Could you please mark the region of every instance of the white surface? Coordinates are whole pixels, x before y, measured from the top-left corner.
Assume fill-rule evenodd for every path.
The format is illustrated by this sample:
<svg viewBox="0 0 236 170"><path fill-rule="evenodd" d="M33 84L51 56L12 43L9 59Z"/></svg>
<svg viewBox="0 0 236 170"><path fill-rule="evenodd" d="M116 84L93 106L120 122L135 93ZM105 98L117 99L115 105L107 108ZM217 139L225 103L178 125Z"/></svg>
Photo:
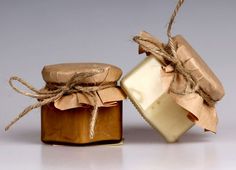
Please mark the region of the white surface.
<svg viewBox="0 0 236 170"><path fill-rule="evenodd" d="M174 144L166 144L164 140L154 131L148 127L143 127L138 126L134 127L126 127L124 144L120 146L113 146L109 145L84 147L54 146L42 144L39 138L40 134L39 130L31 129L13 130L15 131L2 137L0 148L0 163L1 169L8 170L55 170L112 170L142 170L146 169L151 170L161 169L166 170L191 170L234 170L236 167L235 159L236 147L236 141L235 136L230 135L228 131L220 131L218 135L203 134L195 129L184 135L178 143Z"/></svg>
<svg viewBox="0 0 236 170"><path fill-rule="evenodd" d="M236 67L235 51L236 47L236 19L235 0L187 0L177 18L173 34L180 33L186 38L221 79L225 87L226 96L217 106L220 121L217 134L204 134L200 128L196 127L192 129L175 144L166 144L158 134L144 122L130 102L126 101L124 105L124 124L125 138L124 145L118 147L108 146L84 147L72 147L43 145L40 141L40 121L39 110L33 111L20 121L6 134L3 129L5 125L26 106L36 101L17 94L8 86L8 80L11 75L19 75L40 89L44 85L40 73L43 65L67 62L104 62L114 64L122 68L125 74L129 71L143 59L144 55L137 55L137 45L131 41L132 36L143 30L148 31L162 40L167 40L166 33L166 25L177 0L150 0L146 1L140 0L33 0L0 0L0 142L0 170L68 170L72 169L93 170L154 170L158 169L177 170L236 170L236 116L235 109L236 83L235 79Z"/></svg>

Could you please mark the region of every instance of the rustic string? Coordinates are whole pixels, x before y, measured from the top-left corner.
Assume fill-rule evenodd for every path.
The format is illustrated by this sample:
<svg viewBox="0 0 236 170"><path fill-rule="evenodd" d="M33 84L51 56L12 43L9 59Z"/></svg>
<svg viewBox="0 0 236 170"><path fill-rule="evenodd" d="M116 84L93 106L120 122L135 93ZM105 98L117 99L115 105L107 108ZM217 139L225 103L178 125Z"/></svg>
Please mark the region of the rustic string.
<svg viewBox="0 0 236 170"><path fill-rule="evenodd" d="M200 88L197 82L197 80L195 80L191 74L191 71L187 70L184 66L180 59L177 57L176 46L176 45L172 37L172 32L171 34L173 24L178 13L180 9L184 2L184 0L179 0L173 12L169 22L167 30L168 42L165 48L159 48L153 41L146 39L145 39L140 36L136 36L132 39L136 42L140 44L139 42L141 41L145 41L155 45L155 49L153 52L161 56L171 64L175 70L174 73L175 71L174 77L171 83L170 89L170 92L181 95L189 94L195 92L197 92L204 100L209 106L214 106L217 101L213 99ZM178 74L179 72L185 79L187 83L185 90L182 92L177 92L172 86ZM188 87L190 87L190 91L189 89Z"/></svg>
<svg viewBox="0 0 236 170"><path fill-rule="evenodd" d="M9 80L9 85L17 92L21 94L32 98L35 98L39 101L27 107L16 117L7 125L5 129L6 131L19 120L28 113L34 109L38 108L42 106L58 100L63 96L67 94L78 93L86 94L92 97L94 104L92 112L91 111L92 117L90 123L90 136L91 140L94 136L94 133L95 125L97 117L98 109L98 103L96 95L96 91L110 87L114 86L116 84L112 83L104 83L109 73L110 68L106 69L106 71L106 75L103 81L97 85L89 86L87 86L83 85L84 80L88 78L104 72L105 72L105 70L99 68L90 72L76 73L70 78L68 82L63 85L59 85L55 84L55 85L50 84L52 90L39 90L35 88L27 82L21 78L16 76L11 77ZM32 92L28 92L21 90L14 85L12 81L16 81L18 82L30 90Z"/></svg>

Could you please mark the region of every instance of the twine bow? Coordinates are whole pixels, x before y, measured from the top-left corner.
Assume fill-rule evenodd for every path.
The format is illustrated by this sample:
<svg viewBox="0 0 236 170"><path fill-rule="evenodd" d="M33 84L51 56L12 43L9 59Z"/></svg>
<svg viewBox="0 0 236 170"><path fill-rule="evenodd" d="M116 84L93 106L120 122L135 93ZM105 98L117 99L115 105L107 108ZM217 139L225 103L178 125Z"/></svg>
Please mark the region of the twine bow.
<svg viewBox="0 0 236 170"><path fill-rule="evenodd" d="M172 26L175 20L177 14L184 2L184 0L179 0L173 12L169 22L168 25L167 31L168 41L167 45L163 48L158 47L155 42L143 38L139 36L136 36L132 39L139 44L139 41L145 41L155 45L156 48L155 53L159 55L169 62L170 64L174 69L174 77L170 86L169 91L178 94L182 95L196 92L200 95L209 106L214 106L217 101L213 99L198 86L198 83L191 74L191 71L187 70L184 66L180 59L177 56L177 48L172 37L171 30L172 30ZM186 87L184 91L185 92L178 92L174 89L172 87L176 78L178 73L182 75L185 79L187 83ZM190 91L188 87L190 87Z"/></svg>
<svg viewBox="0 0 236 170"><path fill-rule="evenodd" d="M89 95L93 98L94 102L94 104L92 112L91 111L92 117L90 123L90 138L92 139L94 136L94 132L96 120L98 112L98 103L96 95L96 91L99 90L113 86L115 85L113 84L104 84L105 79L106 79L109 72L109 67L106 71L107 71L106 75L104 79L100 84L93 86L84 86L83 83L85 79L104 72L105 70L99 68L91 72L75 73L66 84L62 85L50 85L52 89L53 90L39 90L35 88L27 82L20 78L16 76L11 77L9 81L9 85L17 92L21 94L32 98L35 98L39 101L27 107L16 117L7 125L5 129L6 131L15 123L29 112L44 105L54 102L58 100L65 95L74 93L78 93L78 92ZM13 81L16 81L20 83L31 91L33 92L29 92L23 91L16 87L13 83Z"/></svg>

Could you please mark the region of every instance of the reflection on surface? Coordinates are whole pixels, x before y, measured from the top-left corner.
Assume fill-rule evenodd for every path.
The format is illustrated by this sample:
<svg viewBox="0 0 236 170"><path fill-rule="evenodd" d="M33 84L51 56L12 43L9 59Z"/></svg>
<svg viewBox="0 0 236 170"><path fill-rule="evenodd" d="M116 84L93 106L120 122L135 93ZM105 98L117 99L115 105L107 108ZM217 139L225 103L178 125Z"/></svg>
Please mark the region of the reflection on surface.
<svg viewBox="0 0 236 170"><path fill-rule="evenodd" d="M186 169L197 170L201 169L206 170L212 169L216 170L224 168L226 169L235 164L236 156L235 139L230 142L226 142L223 138L217 142L218 135L214 137L209 133L205 133L197 132L194 128L184 135L179 142L172 144L166 143L160 135L154 130L148 126L146 127L135 126L131 127L125 127L124 131L125 139L124 144L119 146L109 145L102 145L81 147L77 146L47 145L40 142L40 131L25 129L24 131L20 130L12 131L12 134L1 136L1 143L0 148L1 152L0 157L1 167L8 167L4 169L54 170L124 170L154 170L158 169L167 170L171 169L180 170ZM227 167L222 165L227 163ZM15 162L10 165L9 162Z"/></svg>
<svg viewBox="0 0 236 170"><path fill-rule="evenodd" d="M217 153L211 154L208 149L204 146L193 144L178 145L174 145L170 144L171 145L166 145L161 147L157 147L155 151L154 152L154 148L150 149L149 152L147 150L142 152L144 153L148 153L154 157L156 158L154 160L153 158L149 160L150 164L153 168L155 166L159 169L183 169L183 168L196 170L203 169L217 169L217 166L219 166L219 162L218 158ZM213 161L209 162L209 157ZM206 147L209 148L209 146Z"/></svg>
<svg viewBox="0 0 236 170"><path fill-rule="evenodd" d="M95 170L99 168L104 169L117 170L122 169L122 146L103 145L99 146L61 146L57 145L53 146L49 145L43 145L41 151L41 159L43 167L48 168L46 169L54 168L58 170L62 169L66 169L70 167L74 169Z"/></svg>
<svg viewBox="0 0 236 170"><path fill-rule="evenodd" d="M170 144L165 142L160 135L157 134L155 130L147 127L129 127L125 129L126 138L124 147L123 151L124 169L133 169L138 170L149 169L159 169L166 170L177 169L175 170L184 169L191 169L195 170L204 169L215 169L219 168L220 163L219 154L215 145L211 142L208 134L205 134L194 131L190 131L183 136L179 142ZM132 160L138 160L136 163L131 165Z"/></svg>

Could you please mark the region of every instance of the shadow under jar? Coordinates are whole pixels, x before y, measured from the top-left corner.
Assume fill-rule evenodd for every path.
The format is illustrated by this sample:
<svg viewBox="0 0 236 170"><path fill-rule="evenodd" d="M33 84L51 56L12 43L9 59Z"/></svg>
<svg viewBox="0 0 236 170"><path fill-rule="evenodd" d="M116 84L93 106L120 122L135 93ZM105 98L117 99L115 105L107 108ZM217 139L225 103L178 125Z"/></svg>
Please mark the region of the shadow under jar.
<svg viewBox="0 0 236 170"><path fill-rule="evenodd" d="M43 78L46 83L44 90L54 90L55 84L58 85L65 84L76 74L85 74L98 71L102 69L104 71L89 77L84 78L79 85L86 88L94 87L99 89L92 93L85 93L80 91L66 95L65 95L55 102L42 106L41 111L41 139L44 143L55 144L83 145L90 144L97 144L102 143L106 144L111 143L119 143L122 139L122 100L126 97L119 86L117 86L117 82L122 75L122 71L117 67L109 64L93 63L75 63L71 64L65 64L49 65L44 67L42 72ZM95 103L98 107L95 118L93 114ZM94 129L91 125L94 118ZM91 137L91 131L93 131L93 135Z"/></svg>

